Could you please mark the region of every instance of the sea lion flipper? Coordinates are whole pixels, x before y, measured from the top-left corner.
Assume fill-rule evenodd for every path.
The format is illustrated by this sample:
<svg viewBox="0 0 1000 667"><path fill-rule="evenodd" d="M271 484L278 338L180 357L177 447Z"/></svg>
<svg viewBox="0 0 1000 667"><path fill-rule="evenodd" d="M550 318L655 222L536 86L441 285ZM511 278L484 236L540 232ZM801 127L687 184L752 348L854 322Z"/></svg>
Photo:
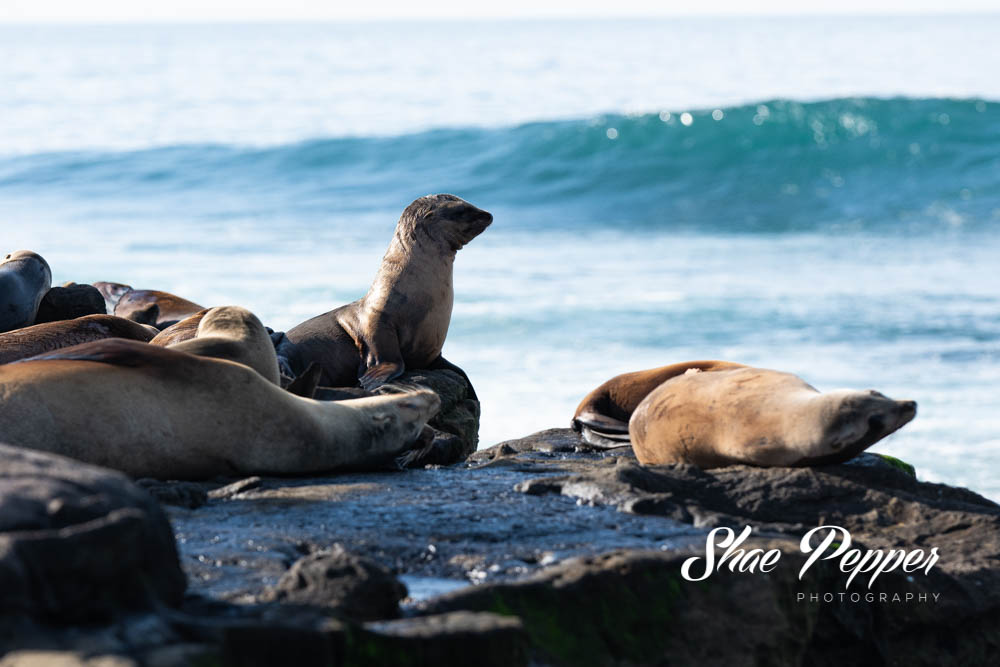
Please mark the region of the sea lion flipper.
<svg viewBox="0 0 1000 667"><path fill-rule="evenodd" d="M313 398L320 381L323 370L321 365L313 361L304 372L287 385L286 390L294 394L308 398Z"/></svg>
<svg viewBox="0 0 1000 667"><path fill-rule="evenodd" d="M177 362L177 355L184 353L150 345L144 342L119 338L107 338L60 349L13 362L11 363L23 363L42 360L65 360L88 361L131 367L150 366L158 366L169 368Z"/></svg>
<svg viewBox="0 0 1000 667"><path fill-rule="evenodd" d="M369 367L367 371L359 378L360 385L367 391L372 391L382 385L402 375L404 368L403 361L397 362L381 362Z"/></svg>
<svg viewBox="0 0 1000 667"><path fill-rule="evenodd" d="M582 412L573 419L572 428L580 433L583 440L589 444L599 447L610 448L625 446L630 442L628 423L608 416L591 412Z"/></svg>
<svg viewBox="0 0 1000 667"><path fill-rule="evenodd" d="M126 318L141 324L156 326L160 311L158 304L149 304L148 306L121 314Z"/></svg>

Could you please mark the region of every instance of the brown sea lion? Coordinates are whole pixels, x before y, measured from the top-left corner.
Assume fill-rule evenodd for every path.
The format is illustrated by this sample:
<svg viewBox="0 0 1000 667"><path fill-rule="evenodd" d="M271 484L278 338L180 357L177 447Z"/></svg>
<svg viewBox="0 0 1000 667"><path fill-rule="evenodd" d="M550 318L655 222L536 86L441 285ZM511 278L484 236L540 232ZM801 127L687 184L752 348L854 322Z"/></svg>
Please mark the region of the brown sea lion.
<svg viewBox="0 0 1000 667"><path fill-rule="evenodd" d="M690 463L706 469L736 464L763 466L799 466L832 464L847 461L912 420L916 413L916 402L907 400L893 400L876 391L843 390L821 393L795 375L778 371L748 367L708 372L689 372L670 379L655 388L636 408L629 422L632 447L642 464Z"/></svg>
<svg viewBox="0 0 1000 667"><path fill-rule="evenodd" d="M439 194L419 198L404 210L378 272L367 294L361 299L299 324L276 343L279 356L284 358L292 375L297 376L313 361L320 363L323 372L321 383L330 386L351 386L358 384L370 391L399 376L406 369L449 368L467 378L462 370L442 358L441 353L450 322L453 302L453 264L457 251L487 228L492 221L492 215L453 195Z"/></svg>
<svg viewBox="0 0 1000 667"><path fill-rule="evenodd" d="M706 372L739 368L744 365L725 361L703 360L678 363L652 369L621 374L605 382L589 393L581 402L577 408L571 424L574 430L580 432L584 441L599 447L623 447L629 444L629 419L640 402L653 390L667 380L692 370Z"/></svg>
<svg viewBox="0 0 1000 667"><path fill-rule="evenodd" d="M28 326L34 323L41 300L51 287L51 271L47 262L39 254L26 250L21 250L6 255L0 263L0 333Z"/></svg>
<svg viewBox="0 0 1000 667"><path fill-rule="evenodd" d="M138 290L124 284L102 281L93 284L104 297L110 313L138 322L151 325L162 330L206 308L205 307L168 292L156 290Z"/></svg>
<svg viewBox="0 0 1000 667"><path fill-rule="evenodd" d="M230 360L247 366L255 370L268 381L279 384L278 365L271 338L257 317L247 309L237 306L225 306L208 309L194 318L188 318L182 322L198 319L195 337L169 345L170 349L206 357Z"/></svg>
<svg viewBox="0 0 1000 667"><path fill-rule="evenodd" d="M339 469L384 467L419 440L426 422L437 410L441 401L431 390L337 402L315 401L290 394L242 364L121 339L109 339L81 345L0 367L0 441L18 446L65 455L92 464L118 469L133 476L166 479L199 479L219 475L286 474L312 474Z"/></svg>
<svg viewBox="0 0 1000 667"><path fill-rule="evenodd" d="M155 328L111 315L89 315L80 318L43 323L0 334L0 364L4 364L60 349L88 342L110 338L122 338L145 342L150 341L156 333Z"/></svg>

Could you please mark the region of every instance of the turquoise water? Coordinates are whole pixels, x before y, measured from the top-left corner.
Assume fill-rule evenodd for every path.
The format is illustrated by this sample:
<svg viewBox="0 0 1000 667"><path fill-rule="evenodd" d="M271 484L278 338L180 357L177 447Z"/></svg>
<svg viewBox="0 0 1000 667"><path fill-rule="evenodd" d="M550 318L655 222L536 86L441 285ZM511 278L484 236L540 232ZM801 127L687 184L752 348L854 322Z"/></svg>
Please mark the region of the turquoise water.
<svg viewBox="0 0 1000 667"><path fill-rule="evenodd" d="M205 304L242 303L278 330L364 294L404 205L426 192L453 192L494 213L495 224L457 256L455 313L444 354L469 372L483 401L483 444L566 423L588 389L617 373L692 358L723 358L796 372L820 389L871 387L920 402L918 418L875 449L912 461L923 478L968 486L999 499L1000 363L1000 68L996 17L955 18L434 24L373 26L0 27L0 224L7 249L32 248L48 257L57 280L112 280L173 291Z"/></svg>

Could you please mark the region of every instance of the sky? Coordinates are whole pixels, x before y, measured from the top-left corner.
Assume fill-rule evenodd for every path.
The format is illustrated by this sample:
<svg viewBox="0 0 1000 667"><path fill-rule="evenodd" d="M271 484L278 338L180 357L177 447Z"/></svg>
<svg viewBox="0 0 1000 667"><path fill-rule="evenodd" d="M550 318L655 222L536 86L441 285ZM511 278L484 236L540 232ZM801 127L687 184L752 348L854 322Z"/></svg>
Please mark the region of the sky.
<svg viewBox="0 0 1000 667"><path fill-rule="evenodd" d="M327 0L86 0L0 0L0 23L35 22L107 22L316 20L441 19L610 17L704 15L889 14L956 13L997 12L997 0L813 0L715 0L709 3L671 0L652 1L648 0L575 0L569 3L550 0L507 0L502 3L477 3L466 0L426 0L416 3L411 0L369 0L365 2L331 2Z"/></svg>

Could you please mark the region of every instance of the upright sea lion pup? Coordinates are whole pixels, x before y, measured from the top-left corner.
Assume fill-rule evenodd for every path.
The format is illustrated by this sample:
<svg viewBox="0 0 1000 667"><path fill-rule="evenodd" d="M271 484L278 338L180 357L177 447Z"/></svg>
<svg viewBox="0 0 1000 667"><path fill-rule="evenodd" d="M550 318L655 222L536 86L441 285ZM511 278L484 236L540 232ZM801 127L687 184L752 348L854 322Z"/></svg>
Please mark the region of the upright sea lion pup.
<svg viewBox="0 0 1000 667"><path fill-rule="evenodd" d="M124 338L148 343L158 333L155 328L111 315L89 315L73 319L42 323L0 334L0 364L7 363L60 349L107 338Z"/></svg>
<svg viewBox="0 0 1000 667"><path fill-rule="evenodd" d="M361 299L309 320L288 331L285 338L277 342L278 353L297 377L313 360L322 366L321 384L336 386L360 385L370 391L402 374L405 369L445 368L466 374L440 356L450 322L453 303L453 264L457 251L487 228L492 221L492 215L453 195L439 194L421 197L407 207L400 218L394 236L368 293Z"/></svg>
<svg viewBox="0 0 1000 667"><path fill-rule="evenodd" d="M25 250L21 250L6 255L0 263L0 332L8 331L33 325L41 300L51 287L51 271L47 262L39 254Z"/></svg>
<svg viewBox="0 0 1000 667"><path fill-rule="evenodd" d="M771 370L738 366L734 368L709 371L695 370L674 376L657 387L639 403L629 421L631 443L639 461L644 464L688 463L707 468L738 464L762 466L798 466L831 464L847 461L912 420L916 413L916 402L907 400L893 400L875 391L841 390L822 394L795 375Z"/></svg>
<svg viewBox="0 0 1000 667"><path fill-rule="evenodd" d="M198 479L223 474L310 474L333 470L384 466L418 442L426 421L436 413L441 400L429 390L335 402L315 401L290 394L242 364L121 339L108 339L68 348L32 359L0 366L0 442L69 456L85 462L121 470L133 476L166 479Z"/></svg>
<svg viewBox="0 0 1000 667"><path fill-rule="evenodd" d="M573 429L580 432L584 441L599 447L616 447L627 446L629 442L629 420L636 408L649 393L669 379L688 372L709 372L743 367L743 365L724 361L705 360L684 362L647 370L621 374L605 382L589 393L581 402L577 408L571 424Z"/></svg>

